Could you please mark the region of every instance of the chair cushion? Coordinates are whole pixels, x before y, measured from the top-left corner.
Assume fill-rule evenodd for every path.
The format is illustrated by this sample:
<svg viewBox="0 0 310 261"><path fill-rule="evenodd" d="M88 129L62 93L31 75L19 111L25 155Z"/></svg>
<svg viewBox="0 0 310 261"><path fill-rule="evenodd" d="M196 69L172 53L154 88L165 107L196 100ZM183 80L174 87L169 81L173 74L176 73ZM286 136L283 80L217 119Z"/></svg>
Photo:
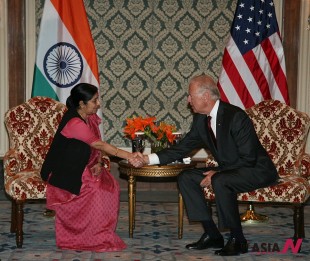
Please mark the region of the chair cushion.
<svg viewBox="0 0 310 261"><path fill-rule="evenodd" d="M238 201L268 202L298 203L304 203L308 198L310 194L310 185L308 181L304 178L296 176L287 176L280 179L280 183L276 185L258 189L250 192L242 193L238 193ZM211 186L207 186L204 190L205 198L212 200L216 199Z"/></svg>
<svg viewBox="0 0 310 261"><path fill-rule="evenodd" d="M15 175L14 174L14 179L9 179L9 180L5 185L6 192L14 199L16 200L35 199L44 199L45 197L46 190L46 186L40 176L40 171L38 170L24 170Z"/></svg>

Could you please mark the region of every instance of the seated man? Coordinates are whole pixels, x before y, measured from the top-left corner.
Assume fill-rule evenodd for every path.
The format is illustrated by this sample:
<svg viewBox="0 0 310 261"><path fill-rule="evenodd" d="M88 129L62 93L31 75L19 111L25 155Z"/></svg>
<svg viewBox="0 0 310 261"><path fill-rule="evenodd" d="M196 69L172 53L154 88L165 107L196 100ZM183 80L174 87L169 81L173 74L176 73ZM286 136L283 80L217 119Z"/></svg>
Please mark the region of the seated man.
<svg viewBox="0 0 310 261"><path fill-rule="evenodd" d="M166 164L186 156L195 149L206 147L212 154L220 166L212 168L200 168L185 170L178 176L178 185L184 200L189 220L201 222L205 232L198 241L187 245L185 248L199 250L209 248L222 248L214 253L223 256L237 255L248 251L248 245L243 233L240 218L237 200L237 193L250 191L271 185L277 181L278 177L276 168L258 139L251 120L245 111L233 105L220 101L220 93L214 81L208 75L201 75L190 79L188 101L194 112L192 128L181 141L180 143L161 151L156 154L142 155L144 164ZM230 229L230 237L225 246L223 238L212 218L211 214L207 206L202 187L212 184L214 192L219 221L219 229Z"/></svg>

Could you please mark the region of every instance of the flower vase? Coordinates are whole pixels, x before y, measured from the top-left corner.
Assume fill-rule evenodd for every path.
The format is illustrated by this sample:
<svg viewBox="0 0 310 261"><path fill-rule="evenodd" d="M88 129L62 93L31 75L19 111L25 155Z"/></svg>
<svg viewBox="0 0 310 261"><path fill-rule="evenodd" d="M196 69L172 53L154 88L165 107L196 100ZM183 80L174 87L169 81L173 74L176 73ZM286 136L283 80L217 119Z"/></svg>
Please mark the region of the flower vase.
<svg viewBox="0 0 310 261"><path fill-rule="evenodd" d="M145 146L144 134L141 132L137 132L135 133L135 137L132 141L132 152L138 152L143 153Z"/></svg>
<svg viewBox="0 0 310 261"><path fill-rule="evenodd" d="M151 142L151 153L156 153L162 150L163 149L170 147L168 146L170 145L166 142L162 143L161 141L154 141L156 142Z"/></svg>

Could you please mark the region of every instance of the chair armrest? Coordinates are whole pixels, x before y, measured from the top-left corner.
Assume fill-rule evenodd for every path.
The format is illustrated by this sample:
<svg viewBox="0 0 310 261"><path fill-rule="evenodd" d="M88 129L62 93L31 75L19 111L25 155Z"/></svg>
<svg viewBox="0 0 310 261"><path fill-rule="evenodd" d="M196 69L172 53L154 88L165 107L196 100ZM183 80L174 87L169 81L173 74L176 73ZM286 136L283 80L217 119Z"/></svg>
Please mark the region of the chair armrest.
<svg viewBox="0 0 310 261"><path fill-rule="evenodd" d="M218 166L218 165L217 161L216 161L211 153L207 151L208 157L206 159L206 167L214 167Z"/></svg>
<svg viewBox="0 0 310 261"><path fill-rule="evenodd" d="M310 181L310 154L306 153L305 152L302 156L301 161L301 167L300 172L301 170L301 176L305 178Z"/></svg>
<svg viewBox="0 0 310 261"><path fill-rule="evenodd" d="M21 166L20 162L18 158L18 154L16 150L14 149L9 149L5 154L3 160L4 174L4 178L6 179L15 175L20 171Z"/></svg>

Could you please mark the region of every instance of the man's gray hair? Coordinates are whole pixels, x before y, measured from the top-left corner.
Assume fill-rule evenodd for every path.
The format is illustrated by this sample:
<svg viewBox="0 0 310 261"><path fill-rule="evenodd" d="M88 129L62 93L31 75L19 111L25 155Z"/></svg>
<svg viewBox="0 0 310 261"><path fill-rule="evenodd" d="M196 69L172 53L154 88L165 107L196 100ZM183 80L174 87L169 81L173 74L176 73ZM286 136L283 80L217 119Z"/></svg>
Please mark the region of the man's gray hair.
<svg viewBox="0 0 310 261"><path fill-rule="evenodd" d="M213 101L214 100L220 99L220 93L218 88L216 84L212 78L211 77L204 74L197 76L192 78L190 82L194 82L197 84L198 88L197 92L200 95L204 94L208 90L210 94Z"/></svg>

